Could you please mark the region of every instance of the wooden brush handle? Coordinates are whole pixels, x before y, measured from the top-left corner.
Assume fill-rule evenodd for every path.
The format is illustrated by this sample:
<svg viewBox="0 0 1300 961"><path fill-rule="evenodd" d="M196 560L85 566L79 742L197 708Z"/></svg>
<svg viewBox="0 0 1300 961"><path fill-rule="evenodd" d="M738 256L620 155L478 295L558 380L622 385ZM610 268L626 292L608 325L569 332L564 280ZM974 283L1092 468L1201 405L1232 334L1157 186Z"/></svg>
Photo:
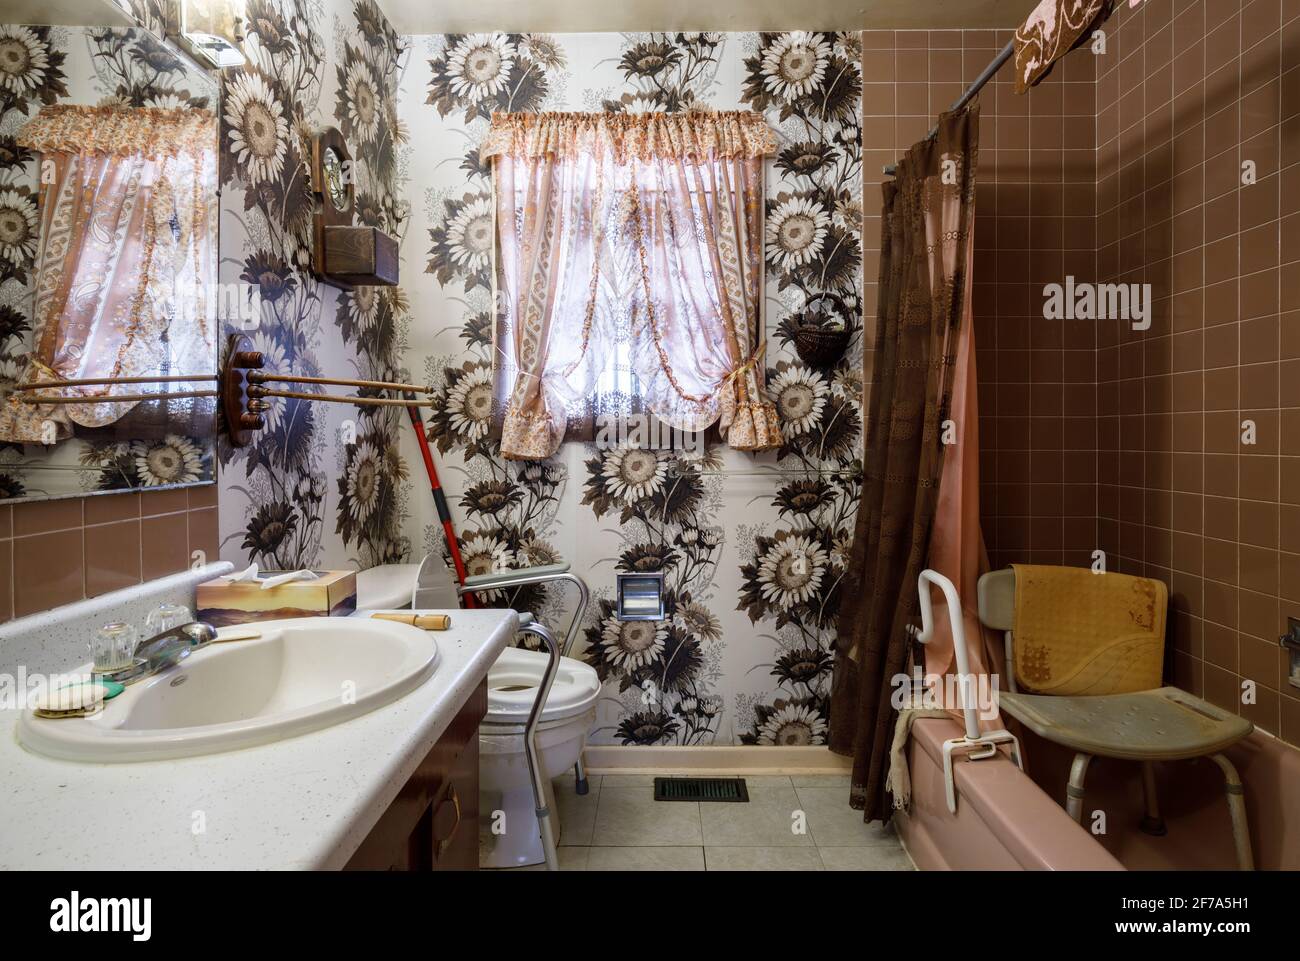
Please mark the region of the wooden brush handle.
<svg viewBox="0 0 1300 961"><path fill-rule="evenodd" d="M374 613L369 616L373 619L392 621L409 625L428 631L444 631L450 629L450 616L445 614Z"/></svg>

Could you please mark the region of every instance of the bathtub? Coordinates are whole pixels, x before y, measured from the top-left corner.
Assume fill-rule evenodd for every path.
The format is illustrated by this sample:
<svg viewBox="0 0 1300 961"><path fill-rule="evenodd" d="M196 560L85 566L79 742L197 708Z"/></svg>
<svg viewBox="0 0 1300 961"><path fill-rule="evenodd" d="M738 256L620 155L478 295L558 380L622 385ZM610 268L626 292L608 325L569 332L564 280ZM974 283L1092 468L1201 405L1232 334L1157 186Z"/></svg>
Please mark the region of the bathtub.
<svg viewBox="0 0 1300 961"><path fill-rule="evenodd" d="M924 870L1083 870L1236 869L1221 773L1212 761L1202 759L1157 765L1158 793L1169 833L1155 838L1137 829L1143 806L1140 765L1100 758L1093 760L1086 783L1085 824L1092 824L1092 811L1105 811L1105 833L1096 835L1071 819L1061 805L1072 754L1027 732L1021 739L1030 773L1021 772L1005 755L978 762L956 761L957 815L951 815L946 807L942 761L942 742L963 733L955 721L934 718L916 720L907 752L913 789L911 809L895 815L897 830L917 866ZM1258 869L1300 869L1300 752L1258 730L1227 752L1243 778L1255 861Z"/></svg>

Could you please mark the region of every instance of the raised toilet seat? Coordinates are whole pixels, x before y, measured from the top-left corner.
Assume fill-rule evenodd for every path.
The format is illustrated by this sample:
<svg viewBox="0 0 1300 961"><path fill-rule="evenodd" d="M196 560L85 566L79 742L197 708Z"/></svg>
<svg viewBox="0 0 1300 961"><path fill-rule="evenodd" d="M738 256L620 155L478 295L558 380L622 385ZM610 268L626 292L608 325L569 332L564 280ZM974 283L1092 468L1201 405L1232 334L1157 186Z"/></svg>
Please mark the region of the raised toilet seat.
<svg viewBox="0 0 1300 961"><path fill-rule="evenodd" d="M524 751L524 727L547 663L547 654L516 648L506 648L488 673L488 710L479 730L480 772L480 864L484 867L511 867L541 863L546 859L537 826L534 796ZM554 814L555 801L551 780L574 768L595 718L600 683L594 668L574 659L563 657L544 708L535 738L545 776L546 804Z"/></svg>

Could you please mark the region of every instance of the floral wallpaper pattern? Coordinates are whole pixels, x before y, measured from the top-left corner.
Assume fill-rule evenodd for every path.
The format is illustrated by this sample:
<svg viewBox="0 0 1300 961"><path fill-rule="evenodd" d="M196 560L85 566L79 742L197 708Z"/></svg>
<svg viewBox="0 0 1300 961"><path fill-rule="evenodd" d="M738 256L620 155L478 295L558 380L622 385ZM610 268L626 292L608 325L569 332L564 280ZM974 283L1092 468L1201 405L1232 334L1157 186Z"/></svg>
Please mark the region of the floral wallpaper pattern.
<svg viewBox="0 0 1300 961"><path fill-rule="evenodd" d="M0 24L0 385L17 379L31 345L34 269L38 237L37 157L15 143L17 130L44 106L56 103L117 104L132 107L211 107L215 100L215 82L189 66L147 29L60 27ZM199 482L213 478L212 436L190 436L191 415L169 411L168 429L148 440L121 440L110 430L73 438L54 447L0 443L0 499L151 487Z"/></svg>
<svg viewBox="0 0 1300 961"><path fill-rule="evenodd" d="M396 35L373 0L248 0L248 64L227 74L222 105L222 282L243 283L260 294L260 314L247 332L273 372L427 381L436 388L426 427L453 510L462 554L471 573L566 560L591 584L594 598L572 653L594 665L605 685L592 742L624 744L817 744L825 741L833 629L861 472L860 288L862 223L857 35L808 32L542 35L511 33L406 37ZM493 110L678 111L694 107L761 109L779 135L780 151L768 164L765 238L767 375L786 438L779 452L752 457L718 445L701 452L570 443L548 462L506 462L492 431L492 214L490 173L476 153ZM281 400L266 413L267 426L247 448L220 447L223 556L268 567L367 566L446 550L403 411ZM308 269L311 200L307 165L311 132L329 124L340 128L353 151L358 218L403 238L402 287L341 291L317 281ZM136 102L155 95L191 101L201 93L171 84L165 58L144 43L101 47L112 94ZM615 571L663 571L667 617L661 622L619 622L612 611ZM0 107L65 96L62 46L35 32L21 43L46 43L26 87L0 72ZM840 360L822 366L799 358L799 327L825 321L814 308L823 294L834 294L850 345ZM24 262L22 183L0 170L0 272L10 285ZM532 586L488 599L566 625L572 598ZM179 442L172 451L113 451L112 469L125 472L169 457L190 464ZM23 335L28 318L0 296L0 346ZM0 164L7 169L25 160L0 136ZM167 16L163 0L135 0L155 20Z"/></svg>
<svg viewBox="0 0 1300 961"><path fill-rule="evenodd" d="M710 33L541 35L501 33L408 38L415 52L398 104L421 164L411 172L412 225L402 267L416 316L408 353L424 359L424 374L438 389L428 430L455 510L460 549L471 572L567 560L591 584L594 598L573 653L593 664L605 684L592 742L623 744L824 744L834 623L861 475L860 278L861 230L858 35L792 32L775 34ZM492 432L491 180L476 154L493 110L680 110L698 106L763 110L779 136L782 150L769 164L766 235L768 379L786 433L782 450L756 459L717 445L702 453L569 443L548 462L505 462ZM837 295L850 344L842 359L825 367L804 363L794 348L800 322L822 323L810 306L825 293ZM667 618L658 622L619 622L614 615L614 571L664 571ZM529 590L491 601L536 612L561 628L568 622L567 598ZM447 552L431 506L419 499L413 509L425 549Z"/></svg>
<svg viewBox="0 0 1300 961"><path fill-rule="evenodd" d="M318 281L310 271L312 201L309 166L312 134L326 126L338 126L353 154L358 220L400 235L403 217L399 194L399 162L404 129L395 112L395 93L405 47L372 0L323 4L309 0L248 0L244 66L226 73L222 118L223 281L242 282L260 293L261 316L249 335L270 373L394 380L403 375L400 359L407 321L407 302L400 288L358 288L344 292ZM244 449L221 444L223 557L279 570L321 565L366 567L407 558L410 544L401 532L405 514L407 467L397 440L403 422L393 410L274 398L263 428Z"/></svg>

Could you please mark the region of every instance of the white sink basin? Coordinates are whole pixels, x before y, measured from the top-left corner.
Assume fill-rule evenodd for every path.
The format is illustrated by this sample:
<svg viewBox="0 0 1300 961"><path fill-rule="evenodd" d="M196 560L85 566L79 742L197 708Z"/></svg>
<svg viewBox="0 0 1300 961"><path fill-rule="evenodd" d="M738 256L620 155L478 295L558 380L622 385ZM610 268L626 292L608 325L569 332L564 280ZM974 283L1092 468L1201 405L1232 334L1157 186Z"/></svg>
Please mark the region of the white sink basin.
<svg viewBox="0 0 1300 961"><path fill-rule="evenodd" d="M433 674L439 657L433 635L408 625L357 618L318 618L285 619L250 626L262 631L260 639L215 643L196 651L179 664L155 676L130 685L93 717L45 719L25 710L17 725L19 741L32 751L61 759L97 762L145 761L221 752L279 740L337 724L390 703L419 686Z"/></svg>

